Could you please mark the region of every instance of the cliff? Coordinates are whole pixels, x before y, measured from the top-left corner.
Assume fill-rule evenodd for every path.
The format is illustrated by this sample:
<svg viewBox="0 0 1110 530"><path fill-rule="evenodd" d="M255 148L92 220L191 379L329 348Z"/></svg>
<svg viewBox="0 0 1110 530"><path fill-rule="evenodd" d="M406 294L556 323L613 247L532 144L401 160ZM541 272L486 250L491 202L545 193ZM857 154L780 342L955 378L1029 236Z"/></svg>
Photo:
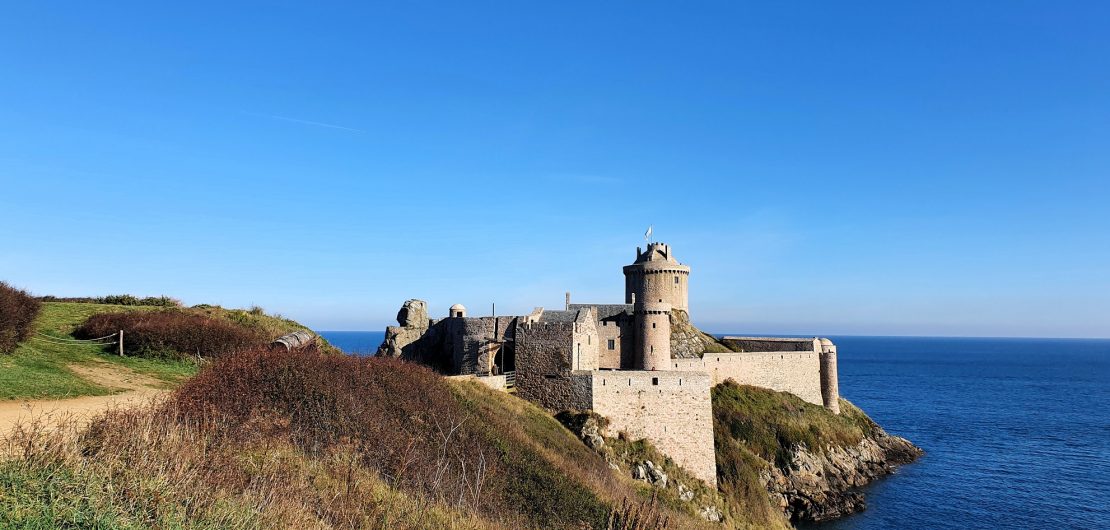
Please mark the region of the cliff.
<svg viewBox="0 0 1110 530"><path fill-rule="evenodd" d="M698 329L690 322L688 314L681 310L673 310L670 317L671 325L671 337L670 342L672 358L699 358L705 353L714 353L732 351L715 337Z"/></svg>
<svg viewBox="0 0 1110 530"><path fill-rule="evenodd" d="M864 496L856 489L890 473L899 465L911 462L924 452L903 438L889 435L857 407L842 398L840 415L834 415L822 407L808 403L791 394L727 382L713 389L714 430L720 488L730 501L754 512L769 509L794 522L815 522L838 518L866 508Z"/></svg>

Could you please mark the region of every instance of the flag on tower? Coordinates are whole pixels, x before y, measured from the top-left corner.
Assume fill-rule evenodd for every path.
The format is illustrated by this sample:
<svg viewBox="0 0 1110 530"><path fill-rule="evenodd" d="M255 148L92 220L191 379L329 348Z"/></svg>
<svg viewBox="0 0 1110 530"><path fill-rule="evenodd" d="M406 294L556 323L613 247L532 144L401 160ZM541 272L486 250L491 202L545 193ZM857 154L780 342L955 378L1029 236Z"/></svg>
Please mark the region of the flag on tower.
<svg viewBox="0 0 1110 530"><path fill-rule="evenodd" d="M652 234L653 230L653 226L649 224L649 228L646 231L644 235L645 239L646 242L650 242L650 238Z"/></svg>

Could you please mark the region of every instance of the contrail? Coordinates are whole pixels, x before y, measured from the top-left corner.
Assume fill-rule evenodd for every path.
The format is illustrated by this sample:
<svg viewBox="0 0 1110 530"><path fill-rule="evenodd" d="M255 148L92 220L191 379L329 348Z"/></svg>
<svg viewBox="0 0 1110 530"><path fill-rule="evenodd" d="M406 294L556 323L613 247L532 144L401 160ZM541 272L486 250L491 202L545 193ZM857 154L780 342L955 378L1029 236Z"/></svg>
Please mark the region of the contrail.
<svg viewBox="0 0 1110 530"><path fill-rule="evenodd" d="M294 118L276 115L269 115L270 118L296 123L322 127L362 133L366 132L363 130L337 125L313 121Z"/></svg>

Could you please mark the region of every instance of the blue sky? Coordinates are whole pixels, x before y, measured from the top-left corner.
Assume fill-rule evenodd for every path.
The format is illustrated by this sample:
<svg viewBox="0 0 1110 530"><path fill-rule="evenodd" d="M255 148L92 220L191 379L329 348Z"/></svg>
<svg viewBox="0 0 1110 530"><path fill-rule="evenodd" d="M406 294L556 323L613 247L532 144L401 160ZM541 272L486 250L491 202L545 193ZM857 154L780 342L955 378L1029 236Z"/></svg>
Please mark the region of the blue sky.
<svg viewBox="0 0 1110 530"><path fill-rule="evenodd" d="M691 267L691 317L704 328L718 332L1110 337L1110 4L1103 2L962 2L631 3L419 2L365 5L193 2L173 7L138 3L7 3L0 20L0 278L43 295L170 294L190 304L259 305L322 329L382 329L407 297L425 298L436 315L460 301L480 315L495 301L503 314L560 306L567 289L578 302L621 300L622 273L648 225Z"/></svg>

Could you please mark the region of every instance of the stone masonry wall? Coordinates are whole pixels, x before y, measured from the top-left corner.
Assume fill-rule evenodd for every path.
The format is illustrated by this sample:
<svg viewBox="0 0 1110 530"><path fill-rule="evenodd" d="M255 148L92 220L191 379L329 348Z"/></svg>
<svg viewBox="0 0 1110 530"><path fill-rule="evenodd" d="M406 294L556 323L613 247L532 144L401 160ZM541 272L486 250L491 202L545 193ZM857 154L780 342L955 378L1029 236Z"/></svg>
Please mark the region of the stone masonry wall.
<svg viewBox="0 0 1110 530"><path fill-rule="evenodd" d="M597 314L595 309L591 308L580 310L572 329L573 360L572 370L597 370L599 366L600 341L597 326Z"/></svg>
<svg viewBox="0 0 1110 530"><path fill-rule="evenodd" d="M571 342L573 323L567 322L545 322L523 323L519 320L515 330L516 344L516 385L518 396L537 403L551 410L559 410L560 404L575 401L573 389L555 387L565 387L571 384L568 378L571 367Z"/></svg>
<svg viewBox="0 0 1110 530"><path fill-rule="evenodd" d="M692 370L708 372L712 377L712 384L716 385L727 379L734 379L737 383L769 388L773 390L789 392L808 402L823 406L819 352L786 351L784 352L752 353L706 353L702 359L672 359L670 367L674 370L688 371Z"/></svg>
<svg viewBox="0 0 1110 530"><path fill-rule="evenodd" d="M610 420L609 433L625 432L634 439L646 438L671 459L710 485L716 485L716 473L709 374L702 372L648 371L597 371L592 373L592 409Z"/></svg>
<svg viewBox="0 0 1110 530"><path fill-rule="evenodd" d="M613 369L617 369L621 368L622 336L620 323L616 321L605 320L598 323L599 347L599 368ZM608 346L610 339L613 343L614 349L610 350Z"/></svg>

